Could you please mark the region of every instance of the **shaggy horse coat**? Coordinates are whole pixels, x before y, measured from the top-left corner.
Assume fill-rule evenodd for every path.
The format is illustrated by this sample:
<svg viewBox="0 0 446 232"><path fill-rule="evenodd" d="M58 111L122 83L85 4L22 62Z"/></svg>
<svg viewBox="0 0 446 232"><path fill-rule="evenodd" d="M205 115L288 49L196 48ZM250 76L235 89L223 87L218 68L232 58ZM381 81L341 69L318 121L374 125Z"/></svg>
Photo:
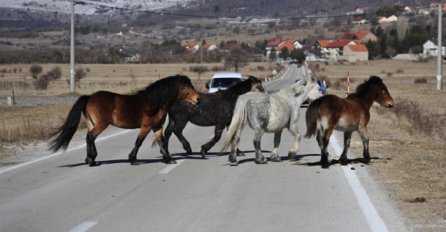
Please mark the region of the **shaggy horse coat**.
<svg viewBox="0 0 446 232"><path fill-rule="evenodd" d="M264 91L261 80L250 75L247 80L241 81L227 89L213 93L199 93L200 99L200 104L196 105L193 105L182 102L177 102L169 109L169 122L164 132L166 148L172 132L176 135L189 155L193 153L190 145L186 138L183 136L182 132L188 122L190 122L196 125L206 127L211 126L215 126L214 133L214 137L208 142L201 146L201 154L203 159L209 150L218 142L225 127L229 126L237 98L241 95L254 90Z"/></svg>
<svg viewBox="0 0 446 232"><path fill-rule="evenodd" d="M129 155L129 160L132 164L136 164L137 159L136 157L138 150L148 133L152 130L155 132L156 138L163 154L164 160L168 163L175 162L170 155L166 153L163 138L162 127L169 109L174 102L178 100L183 100L194 104L198 102L199 97L188 77L179 75L175 76L167 77L155 82L134 95L123 95L106 91L101 91L88 95L81 96L75 103L69 113L64 123L52 136L57 136L50 142L50 150L56 151L62 148L66 150L78 126L82 113L87 121L88 132L86 137L87 151L86 163L92 166L99 165L95 160L97 154L96 147L94 142L98 135L111 124L117 127L129 129L140 128L140 132L138 136L133 149Z"/></svg>
<svg viewBox="0 0 446 232"><path fill-rule="evenodd" d="M392 98L389 93L381 78L372 75L368 80L358 86L355 93L351 93L345 98L341 98L334 95L327 95L318 99L310 104L306 113L306 117L307 131L305 137L309 138L316 134L316 138L321 150L321 165L324 169L329 167L327 147L333 130L339 130L344 132L344 148L339 161L344 165L348 163L347 154L351 138L353 132L357 130L362 140L363 146L363 155L366 164L370 161L370 156L368 147L369 141L367 133L367 127L370 117L370 108L373 102L377 102L381 105L387 107L392 107L394 103Z"/></svg>
<svg viewBox="0 0 446 232"><path fill-rule="evenodd" d="M310 81L304 80L300 81L276 93L270 95L266 93L250 92L239 97L234 112L231 123L229 127L222 151L227 149L231 144L231 152L229 156L229 161L233 164L237 164L236 153L240 139L241 132L246 122L255 131L254 144L256 156L255 161L258 164L264 164L266 161L261 151L261 138L265 132L270 133L274 133L274 148L271 155L271 161L280 161L281 159L278 153L278 146L279 146L283 129L287 128L294 138L294 141L288 155L290 159L293 159L297 152L299 147L300 137L298 130L298 125L300 106L307 98L311 101L321 96L318 85Z"/></svg>

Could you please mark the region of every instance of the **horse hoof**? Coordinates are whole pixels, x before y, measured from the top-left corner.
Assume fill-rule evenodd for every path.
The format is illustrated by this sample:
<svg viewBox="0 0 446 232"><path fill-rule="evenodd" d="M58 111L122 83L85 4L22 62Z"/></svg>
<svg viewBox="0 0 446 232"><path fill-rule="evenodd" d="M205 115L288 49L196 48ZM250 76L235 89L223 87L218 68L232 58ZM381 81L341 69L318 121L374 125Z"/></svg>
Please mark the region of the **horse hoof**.
<svg viewBox="0 0 446 232"><path fill-rule="evenodd" d="M166 160L166 164L177 164L177 162L176 161L172 159L173 160L167 161Z"/></svg>
<svg viewBox="0 0 446 232"><path fill-rule="evenodd" d="M273 162L281 162L282 161L280 157L272 157L271 160Z"/></svg>
<svg viewBox="0 0 446 232"><path fill-rule="evenodd" d="M237 156L246 156L243 152L239 151L237 152Z"/></svg>
<svg viewBox="0 0 446 232"><path fill-rule="evenodd" d="M370 164L371 159L369 158L364 158L364 164Z"/></svg>
<svg viewBox="0 0 446 232"><path fill-rule="evenodd" d="M192 149L190 147L188 148L184 148L186 152L188 155L192 155L193 153Z"/></svg>
<svg viewBox="0 0 446 232"><path fill-rule="evenodd" d="M295 158L296 154L294 153L288 153L288 157L289 161L293 161Z"/></svg>
<svg viewBox="0 0 446 232"><path fill-rule="evenodd" d="M201 153L201 155L202 159L206 159L207 151L203 149L202 149L200 153Z"/></svg>
<svg viewBox="0 0 446 232"><path fill-rule="evenodd" d="M93 161L91 162L90 162L89 166L91 167L100 166L100 163Z"/></svg>
<svg viewBox="0 0 446 232"><path fill-rule="evenodd" d="M231 161L230 166L238 166L239 165L238 162L234 162L233 164Z"/></svg>
<svg viewBox="0 0 446 232"><path fill-rule="evenodd" d="M266 164L269 162L266 160L259 160L261 161L257 160L254 162L257 164Z"/></svg>
<svg viewBox="0 0 446 232"><path fill-rule="evenodd" d="M230 163L237 163L237 159L232 157L233 156L229 156L228 160L229 160Z"/></svg>
<svg viewBox="0 0 446 232"><path fill-rule="evenodd" d="M348 165L349 162L348 159L341 159L339 160L341 165Z"/></svg>
<svg viewBox="0 0 446 232"><path fill-rule="evenodd" d="M321 167L324 169L328 169L330 165L327 163L321 163Z"/></svg>
<svg viewBox="0 0 446 232"><path fill-rule="evenodd" d="M140 164L138 161L132 161L134 162L130 162L130 163L132 166L136 166Z"/></svg>

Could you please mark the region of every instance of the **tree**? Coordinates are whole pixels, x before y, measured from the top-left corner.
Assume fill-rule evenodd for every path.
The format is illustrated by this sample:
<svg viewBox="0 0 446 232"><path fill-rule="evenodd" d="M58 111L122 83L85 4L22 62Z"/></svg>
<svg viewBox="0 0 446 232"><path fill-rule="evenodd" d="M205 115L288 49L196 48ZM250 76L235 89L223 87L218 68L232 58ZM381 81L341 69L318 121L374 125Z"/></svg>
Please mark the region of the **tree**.
<svg viewBox="0 0 446 232"><path fill-rule="evenodd" d="M288 48L284 47L281 51L279 55L280 58L285 59L289 57L290 56L290 52L289 52Z"/></svg>
<svg viewBox="0 0 446 232"><path fill-rule="evenodd" d="M236 73L237 71L238 73L238 69L247 65L248 65L248 55L244 50L240 49L233 49L230 53L228 57L226 57L224 66L227 68L232 67L234 67Z"/></svg>
<svg viewBox="0 0 446 232"><path fill-rule="evenodd" d="M34 79L36 80L38 76L42 71L43 70L41 66L39 65L33 65L30 67L30 71L33 78Z"/></svg>
<svg viewBox="0 0 446 232"><path fill-rule="evenodd" d="M202 66L201 65L197 66L191 66L189 69L190 71L198 73L199 77L198 78L200 81L201 74L205 72L209 71L207 67L206 66Z"/></svg>
<svg viewBox="0 0 446 232"><path fill-rule="evenodd" d="M276 50L277 49L273 48L270 50L269 59L271 60L275 60L277 57Z"/></svg>
<svg viewBox="0 0 446 232"><path fill-rule="evenodd" d="M306 56L303 50L301 49L293 49L290 54L290 57L295 60L299 63L300 63L300 64L304 62L306 58Z"/></svg>

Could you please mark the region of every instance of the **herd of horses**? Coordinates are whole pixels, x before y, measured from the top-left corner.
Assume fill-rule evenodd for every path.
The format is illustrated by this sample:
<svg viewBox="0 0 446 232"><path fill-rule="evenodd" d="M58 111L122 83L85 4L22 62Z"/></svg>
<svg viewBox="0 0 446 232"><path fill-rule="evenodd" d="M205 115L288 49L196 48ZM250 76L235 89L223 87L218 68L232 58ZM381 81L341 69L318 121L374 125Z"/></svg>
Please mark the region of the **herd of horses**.
<svg viewBox="0 0 446 232"><path fill-rule="evenodd" d="M87 151L85 162L91 166L100 164L96 161L97 154L95 140L109 125L127 129L140 129L134 147L127 158L131 164L138 164L137 153L142 143L150 131L154 132L155 140L166 163L177 163L170 154L168 148L169 139L173 132L178 138L187 153L192 154L191 146L181 132L188 122L201 126L215 126L214 135L211 140L201 146L201 157L205 158L209 150L220 140L224 129L228 129L221 153L231 147L229 161L231 165L237 165L237 155L243 155L238 146L243 128L247 123L254 131L255 163L260 164L268 163L261 151L261 138L264 133L274 133L274 146L270 161L281 161L278 149L283 129L287 129L294 138L292 146L288 154L288 159L293 160L298 151L301 137L298 131L298 124L301 104L307 99L311 101L306 113L307 137L315 136L321 150L321 166L325 168L329 167L327 147L333 130L344 131L344 149L340 159L341 164L348 164L347 154L352 133L357 130L362 139L364 150L364 162L368 163L370 159L368 147L367 125L370 118L370 108L374 101L386 107L393 107L393 100L381 78L373 76L358 86L356 92L350 94L345 98L329 95L322 96L319 85L309 78L305 78L275 93L268 93L263 89L262 81L258 78L251 76L227 89L212 93L201 93L196 91L189 78L183 74L160 79L133 95L124 95L106 91L101 91L79 97L72 107L63 125L54 132L48 148L53 151L66 150L78 126L83 114L87 125L86 147ZM169 121L163 133L163 126L168 115Z"/></svg>

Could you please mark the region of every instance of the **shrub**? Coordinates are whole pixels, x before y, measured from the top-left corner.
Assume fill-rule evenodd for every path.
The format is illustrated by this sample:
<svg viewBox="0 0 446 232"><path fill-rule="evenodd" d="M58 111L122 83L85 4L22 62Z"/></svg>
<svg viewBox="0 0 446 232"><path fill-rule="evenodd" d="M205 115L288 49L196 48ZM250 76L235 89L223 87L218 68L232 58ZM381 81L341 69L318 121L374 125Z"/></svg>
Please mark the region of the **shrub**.
<svg viewBox="0 0 446 232"><path fill-rule="evenodd" d="M30 68L30 70L31 74L34 79L37 79L39 74L41 73L43 69L42 68L40 65L32 65Z"/></svg>
<svg viewBox="0 0 446 232"><path fill-rule="evenodd" d="M33 83L34 83L35 88L39 90L46 90L49 84L50 80L50 77L49 79L48 74L43 74L45 75L42 75L36 79L35 79Z"/></svg>
<svg viewBox="0 0 446 232"><path fill-rule="evenodd" d="M56 80L61 78L62 75L61 68L57 66L55 67L49 71L46 75L47 75L50 81L52 80Z"/></svg>
<svg viewBox="0 0 446 232"><path fill-rule="evenodd" d="M397 99L393 108L389 110L398 117L396 118L404 118L408 121L411 126L408 130L411 133L421 133L425 135L431 135L435 134L442 138L446 137L442 129L445 122L438 116L432 114L424 109L421 105L416 102L405 99ZM383 114L389 111L378 108L377 113Z"/></svg>
<svg viewBox="0 0 446 232"><path fill-rule="evenodd" d="M427 79L425 78L417 78L414 80L414 84L427 84Z"/></svg>

